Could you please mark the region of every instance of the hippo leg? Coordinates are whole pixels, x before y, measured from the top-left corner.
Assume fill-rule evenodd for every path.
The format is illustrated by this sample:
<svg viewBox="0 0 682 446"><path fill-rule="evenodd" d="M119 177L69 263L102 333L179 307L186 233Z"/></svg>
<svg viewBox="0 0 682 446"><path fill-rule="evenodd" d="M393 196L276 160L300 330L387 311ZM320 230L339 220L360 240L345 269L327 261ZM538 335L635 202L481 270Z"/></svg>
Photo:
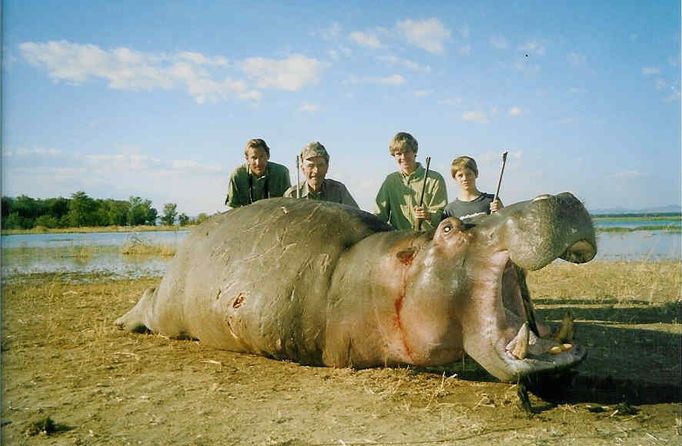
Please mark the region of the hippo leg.
<svg viewBox="0 0 682 446"><path fill-rule="evenodd" d="M145 322L145 316L153 304L157 293L156 287L151 287L146 289L143 295L134 307L124 315L117 319L114 323L120 328L129 332L140 333L146 333L150 331Z"/></svg>

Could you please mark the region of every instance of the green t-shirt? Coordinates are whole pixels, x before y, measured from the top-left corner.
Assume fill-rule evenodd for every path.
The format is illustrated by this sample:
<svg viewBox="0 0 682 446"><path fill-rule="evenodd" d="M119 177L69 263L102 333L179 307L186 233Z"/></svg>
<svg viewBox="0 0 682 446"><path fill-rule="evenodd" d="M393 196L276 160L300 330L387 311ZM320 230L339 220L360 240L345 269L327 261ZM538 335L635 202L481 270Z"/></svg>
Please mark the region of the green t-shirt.
<svg viewBox="0 0 682 446"><path fill-rule="evenodd" d="M418 206L426 170L417 162L417 169L410 175L405 175L399 171L388 175L382 185L376 197L376 204L375 213L382 221L387 222L399 230L408 230L415 229L416 219L414 207ZM424 197L424 204L431 214L430 221L423 221L422 230L428 229L437 226L441 219L441 213L447 202L447 193L445 181L439 173L430 170L426 179Z"/></svg>
<svg viewBox="0 0 682 446"><path fill-rule="evenodd" d="M245 164L238 167L233 171L229 178L227 194L225 204L232 208L244 206L265 198L281 197L284 193L291 185L288 170L285 166L272 162L268 162L265 174L261 177L257 177L250 172L248 166Z"/></svg>
<svg viewBox="0 0 682 446"><path fill-rule="evenodd" d="M354 207L359 208L357 204L343 183L331 179L325 178L325 179L319 192L315 192L309 189L307 182L303 182L299 187L294 186L290 187L284 194L284 197L289 197L296 198L296 191L300 189L300 198L319 200L339 203Z"/></svg>

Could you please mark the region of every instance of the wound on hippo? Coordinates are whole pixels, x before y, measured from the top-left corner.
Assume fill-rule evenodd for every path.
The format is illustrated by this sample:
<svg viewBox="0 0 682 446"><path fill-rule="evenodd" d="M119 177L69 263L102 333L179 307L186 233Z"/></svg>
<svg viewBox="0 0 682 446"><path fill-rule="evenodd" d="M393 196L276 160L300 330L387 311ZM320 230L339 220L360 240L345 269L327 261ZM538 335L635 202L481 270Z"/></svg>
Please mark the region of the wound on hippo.
<svg viewBox="0 0 682 446"><path fill-rule="evenodd" d="M411 264L414 258L416 252L416 248L409 248L399 251L396 255L396 256L402 264L407 266Z"/></svg>
<svg viewBox="0 0 682 446"><path fill-rule="evenodd" d="M237 308L241 307L244 302L246 296L242 293L240 293L234 300L232 306L235 309L239 309Z"/></svg>

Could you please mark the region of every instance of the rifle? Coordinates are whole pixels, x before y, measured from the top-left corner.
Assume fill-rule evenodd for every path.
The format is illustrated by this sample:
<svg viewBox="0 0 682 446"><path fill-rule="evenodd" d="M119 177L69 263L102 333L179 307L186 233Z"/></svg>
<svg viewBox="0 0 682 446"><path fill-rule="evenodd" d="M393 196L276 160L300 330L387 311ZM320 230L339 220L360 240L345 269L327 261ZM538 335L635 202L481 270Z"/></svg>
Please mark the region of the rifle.
<svg viewBox="0 0 682 446"><path fill-rule="evenodd" d="M502 165L500 173L498 180L496 191L493 200L493 202L497 200L498 198L501 185L502 178L506 162L508 152L506 150L502 155Z"/></svg>
<svg viewBox="0 0 682 446"><path fill-rule="evenodd" d="M300 155L297 155L296 158L296 198L300 198Z"/></svg>
<svg viewBox="0 0 682 446"><path fill-rule="evenodd" d="M422 186L419 203L419 207L423 207L425 189L426 185L426 181L428 176L431 158L426 156L425 163L426 163L424 179L423 178ZM420 231L423 220L419 219L416 222L416 231Z"/></svg>

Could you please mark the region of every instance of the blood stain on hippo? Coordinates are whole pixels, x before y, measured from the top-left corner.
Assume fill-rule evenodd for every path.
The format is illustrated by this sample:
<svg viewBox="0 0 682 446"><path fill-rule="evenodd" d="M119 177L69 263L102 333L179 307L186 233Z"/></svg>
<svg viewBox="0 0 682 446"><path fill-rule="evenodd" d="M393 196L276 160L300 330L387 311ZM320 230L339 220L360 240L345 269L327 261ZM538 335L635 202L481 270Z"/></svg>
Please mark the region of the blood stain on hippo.
<svg viewBox="0 0 682 446"><path fill-rule="evenodd" d="M246 296L244 293L240 293L234 300L232 304L232 306L235 310L236 309L240 308L243 304L246 298Z"/></svg>

